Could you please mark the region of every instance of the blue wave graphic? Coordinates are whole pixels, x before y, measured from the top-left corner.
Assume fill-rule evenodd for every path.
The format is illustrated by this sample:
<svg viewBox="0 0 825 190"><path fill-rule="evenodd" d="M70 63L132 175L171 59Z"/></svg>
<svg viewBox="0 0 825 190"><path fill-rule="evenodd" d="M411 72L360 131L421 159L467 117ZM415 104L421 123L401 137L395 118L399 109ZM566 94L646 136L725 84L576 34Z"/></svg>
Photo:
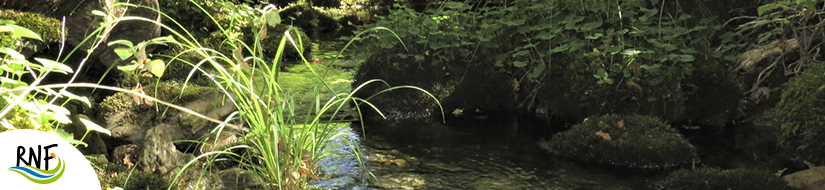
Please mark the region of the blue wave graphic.
<svg viewBox="0 0 825 190"><path fill-rule="evenodd" d="M41 174L29 168L25 167L17 166L16 166L8 168L11 170L20 170L31 176L33 176L39 178L49 178L54 176L57 174L45 175Z"/></svg>

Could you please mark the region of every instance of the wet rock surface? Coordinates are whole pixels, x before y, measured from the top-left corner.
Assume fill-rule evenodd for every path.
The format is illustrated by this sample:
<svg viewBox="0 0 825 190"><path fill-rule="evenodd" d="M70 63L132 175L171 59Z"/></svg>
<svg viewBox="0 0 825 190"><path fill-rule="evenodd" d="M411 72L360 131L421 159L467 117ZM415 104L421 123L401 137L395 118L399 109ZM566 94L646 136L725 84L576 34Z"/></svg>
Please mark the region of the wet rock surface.
<svg viewBox="0 0 825 190"><path fill-rule="evenodd" d="M747 169L740 169L724 170L703 168L694 170L686 169L680 170L672 173L665 179L656 183L657 189L664 190L676 189L693 190L718 189L761 189L784 190L790 190L794 189L786 185L787 183L771 173L766 171Z"/></svg>
<svg viewBox="0 0 825 190"><path fill-rule="evenodd" d="M816 167L806 170L794 173L783 177L784 180L788 182L790 186L802 190L825 190L825 167L821 166L820 167Z"/></svg>

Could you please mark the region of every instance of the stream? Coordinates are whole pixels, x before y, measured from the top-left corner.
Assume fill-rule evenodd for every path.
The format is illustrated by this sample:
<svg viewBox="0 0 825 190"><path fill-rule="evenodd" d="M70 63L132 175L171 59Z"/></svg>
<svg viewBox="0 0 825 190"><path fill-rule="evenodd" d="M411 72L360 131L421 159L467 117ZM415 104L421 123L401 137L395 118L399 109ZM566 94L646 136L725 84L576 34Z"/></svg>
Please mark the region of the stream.
<svg viewBox="0 0 825 190"><path fill-rule="evenodd" d="M537 142L543 138L550 137L553 132L539 130L548 124L526 122L514 117L496 118L491 117L483 119L474 118L456 119L446 122L406 121L397 123L366 126L365 134L357 123L352 126L357 132L346 133L347 139L354 139L360 141L362 154L373 177L366 172L357 175L351 171L362 171L351 154L345 159L327 159L340 161L334 163L340 165L331 168L348 168L348 170L337 170L334 178L327 181L346 181L357 185L329 185L337 183L315 183L322 187L336 189L540 189L563 190L610 189L624 190L637 189L653 189L651 184L661 178L660 174L606 169L552 156L539 148ZM338 148L352 149L346 143Z"/></svg>

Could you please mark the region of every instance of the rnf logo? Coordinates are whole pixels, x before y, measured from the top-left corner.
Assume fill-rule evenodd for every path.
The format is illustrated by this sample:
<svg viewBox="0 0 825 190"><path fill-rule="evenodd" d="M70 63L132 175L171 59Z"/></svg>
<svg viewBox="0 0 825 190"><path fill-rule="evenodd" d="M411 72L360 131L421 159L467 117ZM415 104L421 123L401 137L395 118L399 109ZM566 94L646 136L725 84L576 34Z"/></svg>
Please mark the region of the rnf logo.
<svg viewBox="0 0 825 190"><path fill-rule="evenodd" d="M57 144L51 144L46 146L42 146L38 145L36 150L34 147L29 147L28 156L26 156L26 147L22 146L17 146L17 159L16 166L10 167L9 170L16 172L30 181L40 184L49 184L59 180L65 171L65 162L61 159L57 157L55 153L49 151L50 148L57 147ZM50 160L57 160L57 164L50 168Z"/></svg>

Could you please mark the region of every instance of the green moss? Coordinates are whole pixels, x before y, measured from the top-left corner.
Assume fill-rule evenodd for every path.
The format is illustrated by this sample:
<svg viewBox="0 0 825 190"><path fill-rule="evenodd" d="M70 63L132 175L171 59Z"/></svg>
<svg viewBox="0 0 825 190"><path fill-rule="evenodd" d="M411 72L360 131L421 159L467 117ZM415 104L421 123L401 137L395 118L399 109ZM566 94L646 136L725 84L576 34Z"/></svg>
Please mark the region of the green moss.
<svg viewBox="0 0 825 190"><path fill-rule="evenodd" d="M288 67L290 72L281 72L277 82L283 89L283 91L289 93L284 96L294 101L294 111L297 116L305 116L308 110L315 110L314 104L317 95L322 105L332 98L334 94L327 89L315 75L311 72L306 64L300 64ZM314 64L310 66L318 75L322 76L325 82L337 93L349 93L351 88L350 80L352 77L351 73L346 72L321 64ZM264 79L256 76L256 83L264 84L259 81Z"/></svg>
<svg viewBox="0 0 825 190"><path fill-rule="evenodd" d="M805 159L814 163L819 164L825 163L825 144L821 143L825 141L825 117L822 116L825 112L825 82L825 65L820 64L792 79L784 85L781 97L781 101L776 105L776 112L778 115L778 119L782 124L779 135L779 145L784 148L793 152Z"/></svg>
<svg viewBox="0 0 825 190"><path fill-rule="evenodd" d="M162 118L156 117L157 113L152 106L142 103L138 103L132 95L124 92L120 92L108 97L100 104L101 108L101 113L107 113L100 118L106 118L107 124L111 127L117 126L121 127L128 126L135 127L152 126L151 123L157 121ZM165 83L161 83L161 85L157 85L157 94L153 93L156 91L156 85L148 85L143 87L145 94L172 103L184 103L201 97L205 94L214 91L214 88L189 85L181 94L181 89L184 85L173 85Z"/></svg>
<svg viewBox="0 0 825 190"><path fill-rule="evenodd" d="M129 171L121 172L113 181L112 186L122 187L124 189L166 189L168 186L168 182L164 181L160 175L155 174L138 170L133 170L130 176Z"/></svg>
<svg viewBox="0 0 825 190"><path fill-rule="evenodd" d="M60 33L61 23L57 20L53 18L46 17L39 13L21 12L9 10L0 10L0 19L6 20L10 20L15 21L15 24L28 29L36 33L47 43L55 43L60 42ZM3 37L4 40L0 42L0 47L9 47L14 44L6 44L14 41L8 41L6 37Z"/></svg>
<svg viewBox="0 0 825 190"><path fill-rule="evenodd" d="M672 173L665 179L657 183L657 189L664 190L678 189L681 190L745 190L760 189L783 190L789 190L794 189L786 185L788 183L768 172L746 169L722 170L705 168L696 170L680 170Z"/></svg>
<svg viewBox="0 0 825 190"><path fill-rule="evenodd" d="M162 58L166 62L167 66L163 76L161 79L164 81L175 81L181 83L186 82L188 77L188 84L207 85L212 83L199 71L196 71L190 79L189 74L194 69L194 65L196 65L204 58L193 51L181 54L185 49L178 47L174 47L163 51L159 54L167 56L169 57ZM200 68L208 71L213 68L209 62L201 64ZM155 82L157 78L149 77L147 81L141 81L144 82Z"/></svg>
<svg viewBox="0 0 825 190"><path fill-rule="evenodd" d="M168 101L172 103L183 103L192 101L200 98L206 94L211 94L211 92L215 91L215 88L210 87L206 87L191 85L187 85L185 89L183 85L177 84L160 83L160 85L148 85L144 87L145 94L152 96L161 100Z"/></svg>
<svg viewBox="0 0 825 190"><path fill-rule="evenodd" d="M570 130L554 135L551 140L542 144L544 148L557 155L564 156L584 161L632 168L655 169L667 168L688 163L696 159L695 148L688 141L673 128L657 119L649 116L635 115L624 116L611 114L585 120L583 123L573 126Z"/></svg>

